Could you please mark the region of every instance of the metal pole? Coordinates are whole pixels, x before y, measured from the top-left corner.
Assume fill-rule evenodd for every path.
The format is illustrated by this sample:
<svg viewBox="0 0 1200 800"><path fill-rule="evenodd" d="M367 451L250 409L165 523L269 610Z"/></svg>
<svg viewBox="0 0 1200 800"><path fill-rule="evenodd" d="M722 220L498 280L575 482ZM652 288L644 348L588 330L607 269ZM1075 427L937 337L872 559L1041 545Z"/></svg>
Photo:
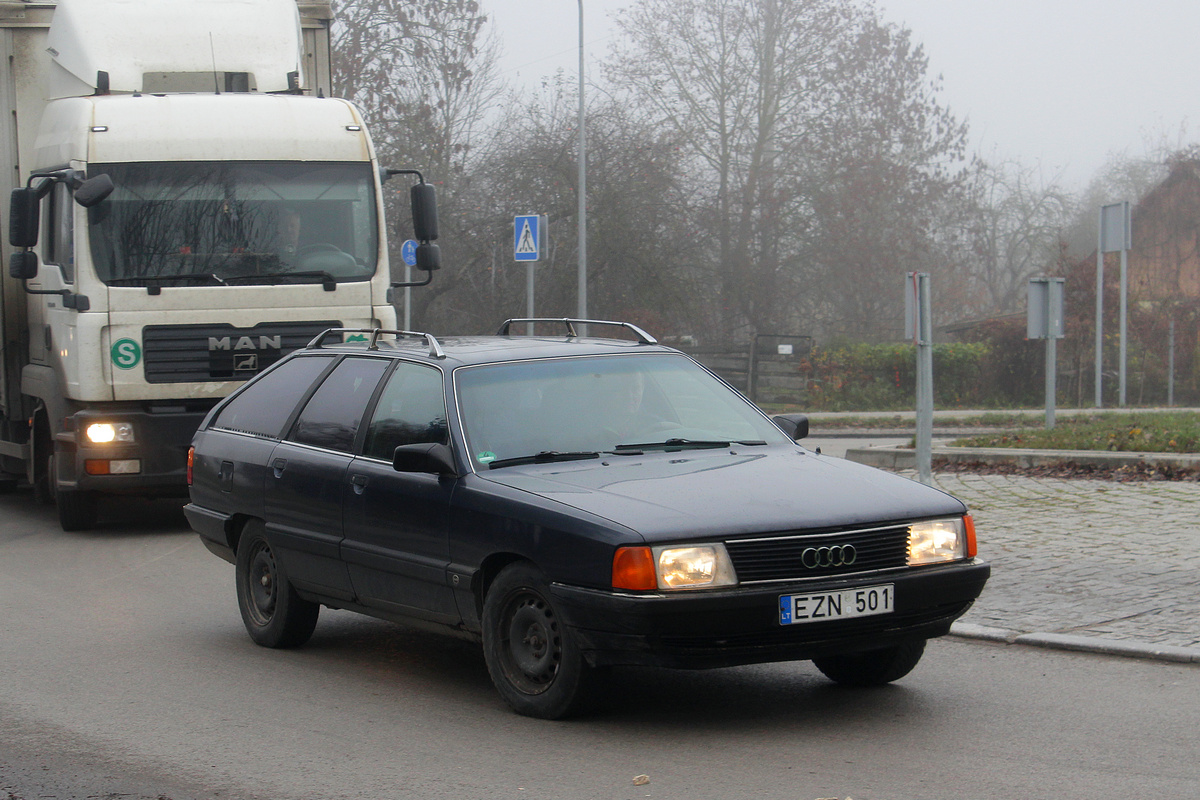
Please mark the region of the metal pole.
<svg viewBox="0 0 1200 800"><path fill-rule="evenodd" d="M578 246L578 314L580 319L587 319L587 234L586 211L586 137L585 130L584 17L583 0L578 0L579 14L579 99L578 126Z"/></svg>
<svg viewBox="0 0 1200 800"><path fill-rule="evenodd" d="M1173 318L1169 322L1168 361L1168 392L1167 403L1168 407L1174 407L1174 383L1175 361L1175 324Z"/></svg>
<svg viewBox="0 0 1200 800"><path fill-rule="evenodd" d="M1047 430L1052 430L1055 426L1056 396L1056 340L1052 334L1046 339L1046 353L1045 400L1046 405L1045 416L1045 426Z"/></svg>
<svg viewBox="0 0 1200 800"><path fill-rule="evenodd" d="M931 442L933 411L932 344L930 277L928 273L919 273L917 277L919 309L918 327L917 370L916 456L919 482L931 484Z"/></svg>
<svg viewBox="0 0 1200 800"><path fill-rule="evenodd" d="M1127 357L1127 307L1128 299L1127 276L1127 249L1122 249L1120 255L1120 301L1119 324L1119 406L1123 408L1126 404L1127 371L1126 367Z"/></svg>
<svg viewBox="0 0 1200 800"><path fill-rule="evenodd" d="M1095 377L1094 381L1095 393L1095 408L1103 408L1102 393L1103 329L1103 299L1104 265L1103 234L1104 229L1103 218L1103 210L1101 208L1098 231L1097 257L1096 308L1095 341Z"/></svg>
<svg viewBox="0 0 1200 800"><path fill-rule="evenodd" d="M535 318L535 264L532 262L527 262L526 266L527 272L526 280L527 296L527 317L531 319ZM527 330L527 335L534 336L534 323L531 322L526 324Z"/></svg>

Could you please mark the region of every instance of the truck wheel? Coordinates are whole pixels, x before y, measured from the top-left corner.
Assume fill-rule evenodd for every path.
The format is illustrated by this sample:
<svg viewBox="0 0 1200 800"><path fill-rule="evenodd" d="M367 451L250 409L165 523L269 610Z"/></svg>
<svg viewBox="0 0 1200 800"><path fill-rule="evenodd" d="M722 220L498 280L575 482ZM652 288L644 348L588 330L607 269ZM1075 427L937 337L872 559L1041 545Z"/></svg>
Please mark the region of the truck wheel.
<svg viewBox="0 0 1200 800"><path fill-rule="evenodd" d="M828 678L840 684L859 687L884 685L904 677L915 667L921 658L925 647L925 640L919 639L891 647L868 651L845 654L813 659L815 666Z"/></svg>
<svg viewBox="0 0 1200 800"><path fill-rule="evenodd" d="M531 564L517 562L504 568L489 588L484 601L482 627L484 656L490 675L501 696L518 714L545 719L560 719L585 710L594 696L595 673L585 661L572 633L563 623L553 603L544 576Z"/></svg>
<svg viewBox="0 0 1200 800"><path fill-rule="evenodd" d="M320 608L318 604L299 597L266 539L262 521L250 520L244 527L237 549L235 574L238 604L245 627L253 641L262 646L274 648L291 648L301 646L311 637L316 625Z"/></svg>
<svg viewBox="0 0 1200 800"><path fill-rule="evenodd" d="M48 505L54 502L53 444L50 437L47 423L40 414L35 419L33 434L31 438L33 446L32 463L32 478L31 483L35 500L38 504Z"/></svg>
<svg viewBox="0 0 1200 800"><path fill-rule="evenodd" d="M87 530L95 527L97 519L97 499L94 493L85 491L64 491L60 489L56 494L56 501L60 524L63 531L71 532Z"/></svg>

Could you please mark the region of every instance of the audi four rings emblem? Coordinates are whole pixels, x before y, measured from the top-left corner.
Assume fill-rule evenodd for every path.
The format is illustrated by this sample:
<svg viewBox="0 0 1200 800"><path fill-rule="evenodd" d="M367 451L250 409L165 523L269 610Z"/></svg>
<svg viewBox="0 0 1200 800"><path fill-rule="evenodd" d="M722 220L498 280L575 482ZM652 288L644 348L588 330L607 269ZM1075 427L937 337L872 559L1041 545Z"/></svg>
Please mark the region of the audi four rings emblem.
<svg viewBox="0 0 1200 800"><path fill-rule="evenodd" d="M804 568L813 569L825 567L848 566L855 563L857 556L856 548L852 545L827 546L806 548L801 554L801 561Z"/></svg>

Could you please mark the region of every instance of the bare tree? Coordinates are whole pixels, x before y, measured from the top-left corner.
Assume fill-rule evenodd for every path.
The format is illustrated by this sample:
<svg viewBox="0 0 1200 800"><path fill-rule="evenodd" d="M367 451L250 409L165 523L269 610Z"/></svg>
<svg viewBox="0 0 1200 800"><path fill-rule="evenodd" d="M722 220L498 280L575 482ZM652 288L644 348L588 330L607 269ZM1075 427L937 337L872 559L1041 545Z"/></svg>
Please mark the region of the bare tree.
<svg viewBox="0 0 1200 800"><path fill-rule="evenodd" d="M718 289L725 336L767 330L777 332L836 320L876 336L884 284L898 287L904 267L916 268L930 260L912 258L930 250L935 210L946 208L945 195L960 183L966 129L936 102L937 86L927 80L924 54L910 43L908 32L880 23L872 6L841 0L641 0L618 18L629 43L615 49L607 72L655 123L670 128L684 141L697 193L707 190L706 212L699 218L715 239L714 256L704 267Z"/></svg>

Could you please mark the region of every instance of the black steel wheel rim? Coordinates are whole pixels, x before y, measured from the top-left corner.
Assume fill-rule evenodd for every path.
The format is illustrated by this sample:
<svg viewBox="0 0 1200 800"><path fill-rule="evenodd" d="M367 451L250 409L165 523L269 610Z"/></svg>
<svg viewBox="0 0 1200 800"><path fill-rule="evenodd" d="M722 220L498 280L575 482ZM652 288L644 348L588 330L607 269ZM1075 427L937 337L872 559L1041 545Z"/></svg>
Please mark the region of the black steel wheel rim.
<svg viewBox="0 0 1200 800"><path fill-rule="evenodd" d="M501 658L506 676L514 687L526 694L540 694L550 688L556 678L562 659L562 640L557 619L549 603L537 593L522 589L507 600L500 623L501 635Z"/></svg>
<svg viewBox="0 0 1200 800"><path fill-rule="evenodd" d="M264 626L270 623L274 613L276 604L277 572L275 560L269 546L262 542L257 542L250 556L246 579L247 583L246 590L249 613L257 625Z"/></svg>

